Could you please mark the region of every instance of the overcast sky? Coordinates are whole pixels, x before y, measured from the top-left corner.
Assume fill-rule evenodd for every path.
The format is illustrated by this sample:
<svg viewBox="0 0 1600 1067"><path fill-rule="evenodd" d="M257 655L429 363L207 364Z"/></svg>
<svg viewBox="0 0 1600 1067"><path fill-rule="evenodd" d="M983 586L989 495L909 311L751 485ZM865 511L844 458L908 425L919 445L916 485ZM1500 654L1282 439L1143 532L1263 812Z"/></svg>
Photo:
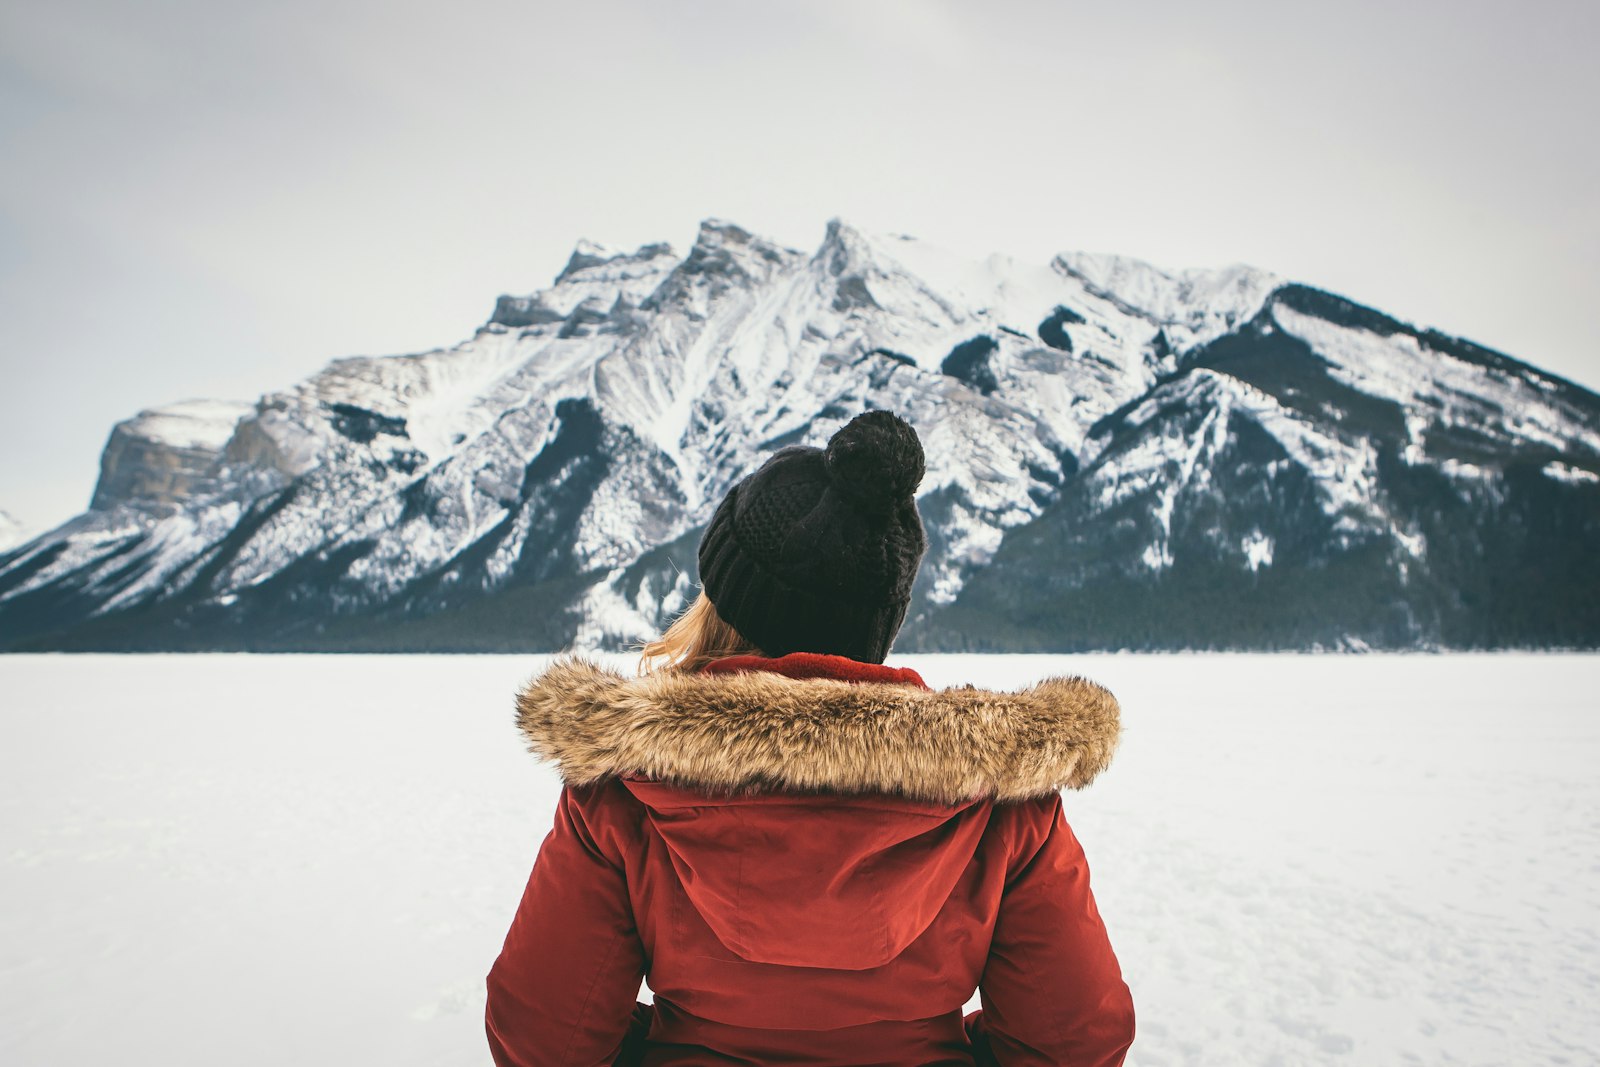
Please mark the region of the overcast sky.
<svg viewBox="0 0 1600 1067"><path fill-rule="evenodd" d="M546 286L581 236L628 248L662 239L686 250L701 218L716 216L809 251L833 215L869 230L903 232L979 255L997 251L1041 262L1063 249L1121 252L1173 268L1248 262L1503 350L1593 388L1600 387L1600 166L1596 3L1114 3L912 0L579 3L290 0L0 0L0 507L39 530L85 508L111 424L144 408L193 397L251 399L303 377L339 355L419 351L467 338L502 294Z"/></svg>

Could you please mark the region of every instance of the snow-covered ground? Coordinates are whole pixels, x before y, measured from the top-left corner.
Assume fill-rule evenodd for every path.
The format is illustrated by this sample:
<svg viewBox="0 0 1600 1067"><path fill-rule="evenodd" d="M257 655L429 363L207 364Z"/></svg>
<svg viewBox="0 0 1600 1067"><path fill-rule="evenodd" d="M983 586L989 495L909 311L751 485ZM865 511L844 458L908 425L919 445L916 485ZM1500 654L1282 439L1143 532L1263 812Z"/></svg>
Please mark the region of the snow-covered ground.
<svg viewBox="0 0 1600 1067"><path fill-rule="evenodd" d="M512 724L511 693L542 661L532 657L7 657L0 659L0 1056L4 1065L484 1065L482 986L551 815L557 780L522 751ZM1015 687L1048 673L1086 673L1112 687L1124 702L1125 742L1111 771L1067 807L1092 864L1097 895L1138 1005L1140 1035L1129 1062L1140 1065L1594 1064L1600 1046L1600 657L1507 655L1474 657L894 657L937 683Z"/></svg>

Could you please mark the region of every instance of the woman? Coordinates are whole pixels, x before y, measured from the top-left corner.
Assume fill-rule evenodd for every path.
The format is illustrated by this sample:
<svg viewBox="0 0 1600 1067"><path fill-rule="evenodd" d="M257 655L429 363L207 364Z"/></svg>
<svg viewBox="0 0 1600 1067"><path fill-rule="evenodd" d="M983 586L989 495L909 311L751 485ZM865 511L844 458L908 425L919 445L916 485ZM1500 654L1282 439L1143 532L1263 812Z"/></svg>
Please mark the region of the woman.
<svg viewBox="0 0 1600 1067"><path fill-rule="evenodd" d="M785 447L727 494L699 544L702 595L644 654L641 678L628 678L575 658L557 662L518 695L519 723L533 753L558 764L566 786L501 953L488 978L487 1036L499 1067L566 1065L814 1064L827 1065L1120 1064L1133 1038L1132 1002L1091 895L1085 858L1063 816L1059 788L1084 786L1108 764L1118 736L1118 707L1109 693L1079 678L1051 679L1015 694L965 688L932 691L913 670L882 665L904 616L926 542L913 494L923 475L923 451L912 427L886 411L856 417L822 448ZM642 978L648 978L653 1005L634 1004ZM984 1010L961 1016L976 988Z"/></svg>

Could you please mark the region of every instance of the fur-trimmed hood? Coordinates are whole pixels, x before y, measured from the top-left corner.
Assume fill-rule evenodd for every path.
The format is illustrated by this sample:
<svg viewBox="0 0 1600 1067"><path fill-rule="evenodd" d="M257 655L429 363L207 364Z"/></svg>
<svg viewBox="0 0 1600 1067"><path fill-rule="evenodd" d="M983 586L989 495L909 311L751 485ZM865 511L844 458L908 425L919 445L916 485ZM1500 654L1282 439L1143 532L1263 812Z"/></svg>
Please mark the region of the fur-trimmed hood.
<svg viewBox="0 0 1600 1067"><path fill-rule="evenodd" d="M934 691L903 683L789 677L765 670L740 673L660 673L635 679L574 656L556 661L517 695L517 722L532 753L555 763L568 785L583 785L631 773L715 793L745 793L777 789L851 794L884 793L949 805L981 796L1010 802L1088 785L1110 762L1119 737L1119 706L1110 692L1080 677L1054 677L1012 693L965 686Z"/></svg>

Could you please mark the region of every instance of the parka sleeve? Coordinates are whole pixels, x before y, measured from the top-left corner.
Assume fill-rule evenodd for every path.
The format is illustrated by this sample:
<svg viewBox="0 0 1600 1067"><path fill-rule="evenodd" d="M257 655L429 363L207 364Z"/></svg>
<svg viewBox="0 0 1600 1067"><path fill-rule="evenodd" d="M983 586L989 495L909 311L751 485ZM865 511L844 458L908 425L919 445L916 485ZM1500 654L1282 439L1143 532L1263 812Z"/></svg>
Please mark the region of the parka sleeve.
<svg viewBox="0 0 1600 1067"><path fill-rule="evenodd" d="M980 984L981 1012L967 1024L986 1038L993 1061L1003 1067L1045 1065L1080 1067L1116 1067L1122 1063L1135 1035L1132 999L1093 898L1085 854L1065 819L1059 795L1036 802L1043 810L1031 812L1049 828L1037 848L1010 877L1002 899L990 951Z"/></svg>
<svg viewBox="0 0 1600 1067"><path fill-rule="evenodd" d="M557 804L554 826L543 842L501 952L488 975L485 1023L491 1054L498 1067L592 1067L612 1064L627 1033L646 966L644 949L636 927L620 857L613 847L605 849L585 818L584 805L565 787Z"/></svg>

